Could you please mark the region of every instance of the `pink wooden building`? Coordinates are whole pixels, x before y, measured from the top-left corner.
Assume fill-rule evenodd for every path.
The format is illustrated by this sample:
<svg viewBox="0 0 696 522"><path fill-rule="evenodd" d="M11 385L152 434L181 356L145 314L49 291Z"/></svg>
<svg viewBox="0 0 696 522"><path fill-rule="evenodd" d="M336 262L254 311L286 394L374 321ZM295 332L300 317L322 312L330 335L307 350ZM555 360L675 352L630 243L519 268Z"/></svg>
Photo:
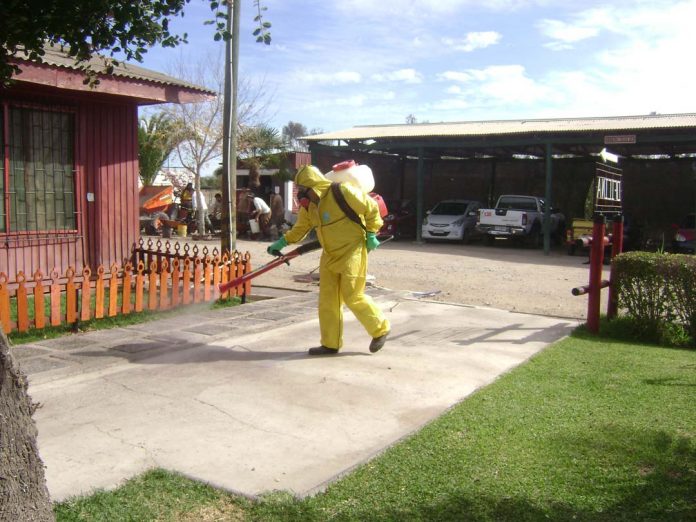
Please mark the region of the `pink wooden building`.
<svg viewBox="0 0 696 522"><path fill-rule="evenodd" d="M11 86L0 90L0 270L12 280L20 270L29 275L40 269L46 278L55 268L61 275L69 265L77 269L122 263L139 237L138 206L138 107L143 105L197 102L215 93L161 74L128 64L119 66L112 75L100 74L98 87L91 88L83 83L84 76L76 67L74 61L56 49L48 48L42 64L17 60L22 70Z"/></svg>

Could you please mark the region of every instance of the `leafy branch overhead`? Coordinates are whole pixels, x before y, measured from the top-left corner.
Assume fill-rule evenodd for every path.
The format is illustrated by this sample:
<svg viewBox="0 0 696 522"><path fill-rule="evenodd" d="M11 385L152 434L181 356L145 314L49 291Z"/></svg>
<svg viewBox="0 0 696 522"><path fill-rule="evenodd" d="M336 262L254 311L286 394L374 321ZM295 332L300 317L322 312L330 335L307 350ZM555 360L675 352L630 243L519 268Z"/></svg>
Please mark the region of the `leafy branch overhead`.
<svg viewBox="0 0 696 522"><path fill-rule="evenodd" d="M14 58L26 59L40 63L45 53L44 48L47 44L56 45L77 61L78 68L86 73L85 84L98 85L97 72L89 61L96 54L100 54L104 72L110 74L123 60L142 62L144 54L153 46L174 47L187 42L187 33L177 34L170 30L171 21L179 17L184 17L184 8L191 0L144 0L136 2L129 0L53 0L49 2L28 2L24 0L1 0L0 8L0 84L7 84L13 76L21 71L21 63ZM262 16L267 8L261 5L259 0L255 0L257 26L254 33L258 42L270 44L270 22L266 22ZM215 12L218 20L214 38L218 40L230 38L223 21L226 15L221 9L227 5L227 1L209 0L211 9Z"/></svg>
<svg viewBox="0 0 696 522"><path fill-rule="evenodd" d="M220 1L214 0L210 0L210 7L215 15L215 20L209 20L204 23L208 25L216 24L214 37L215 41L231 39L231 35L227 29L227 25L226 21L227 15L227 10L222 8L228 3L224 0ZM253 0L258 14L253 18L257 25L256 29L253 32L257 42L270 45L271 41L271 35L269 30L271 26L270 22L264 21L263 14L268 8L261 5L260 0ZM231 5L233 0L230 0L230 9Z"/></svg>

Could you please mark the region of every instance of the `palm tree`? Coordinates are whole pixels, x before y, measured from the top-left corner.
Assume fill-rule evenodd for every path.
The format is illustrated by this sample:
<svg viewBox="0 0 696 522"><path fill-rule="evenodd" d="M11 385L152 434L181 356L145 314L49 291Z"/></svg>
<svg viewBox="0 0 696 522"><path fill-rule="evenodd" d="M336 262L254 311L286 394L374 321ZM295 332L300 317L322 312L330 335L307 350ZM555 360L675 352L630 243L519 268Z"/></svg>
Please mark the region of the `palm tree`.
<svg viewBox="0 0 696 522"><path fill-rule="evenodd" d="M267 125L261 125L243 128L240 133L239 140L240 161L249 169L249 188L254 189L260 187L260 169L267 165L270 154L281 152L284 147L283 141L279 134L278 130Z"/></svg>
<svg viewBox="0 0 696 522"><path fill-rule="evenodd" d="M149 186L153 184L156 177L162 166L173 151L183 139L183 133L180 125L169 115L161 112L148 117L141 117L138 129L139 161L139 175L144 186Z"/></svg>

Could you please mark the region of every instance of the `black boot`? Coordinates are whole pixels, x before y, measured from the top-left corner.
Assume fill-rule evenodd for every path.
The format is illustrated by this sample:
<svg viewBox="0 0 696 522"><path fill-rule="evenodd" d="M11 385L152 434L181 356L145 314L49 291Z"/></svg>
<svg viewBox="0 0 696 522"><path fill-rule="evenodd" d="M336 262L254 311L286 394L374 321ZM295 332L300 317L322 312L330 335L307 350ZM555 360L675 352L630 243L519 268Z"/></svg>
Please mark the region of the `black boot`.
<svg viewBox="0 0 696 522"><path fill-rule="evenodd" d="M383 335L372 340L369 347L370 352L374 353L380 350L384 345L387 339L387 337L390 332L388 332Z"/></svg>
<svg viewBox="0 0 696 522"><path fill-rule="evenodd" d="M334 355L338 354L338 349L328 348L322 345L322 346L311 348L308 350L308 354L312 356L321 355Z"/></svg>

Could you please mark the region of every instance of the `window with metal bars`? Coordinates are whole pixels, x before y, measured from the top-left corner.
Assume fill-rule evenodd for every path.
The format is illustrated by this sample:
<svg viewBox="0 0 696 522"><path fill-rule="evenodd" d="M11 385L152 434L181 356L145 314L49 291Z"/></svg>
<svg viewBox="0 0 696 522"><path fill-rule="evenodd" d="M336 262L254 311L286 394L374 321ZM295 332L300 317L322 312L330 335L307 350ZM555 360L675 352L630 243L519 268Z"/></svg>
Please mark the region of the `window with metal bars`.
<svg viewBox="0 0 696 522"><path fill-rule="evenodd" d="M74 115L69 112L43 110L35 108L6 105L1 109L3 126L0 130L2 154L0 187L2 191L0 232L63 232L76 230L74 147Z"/></svg>

